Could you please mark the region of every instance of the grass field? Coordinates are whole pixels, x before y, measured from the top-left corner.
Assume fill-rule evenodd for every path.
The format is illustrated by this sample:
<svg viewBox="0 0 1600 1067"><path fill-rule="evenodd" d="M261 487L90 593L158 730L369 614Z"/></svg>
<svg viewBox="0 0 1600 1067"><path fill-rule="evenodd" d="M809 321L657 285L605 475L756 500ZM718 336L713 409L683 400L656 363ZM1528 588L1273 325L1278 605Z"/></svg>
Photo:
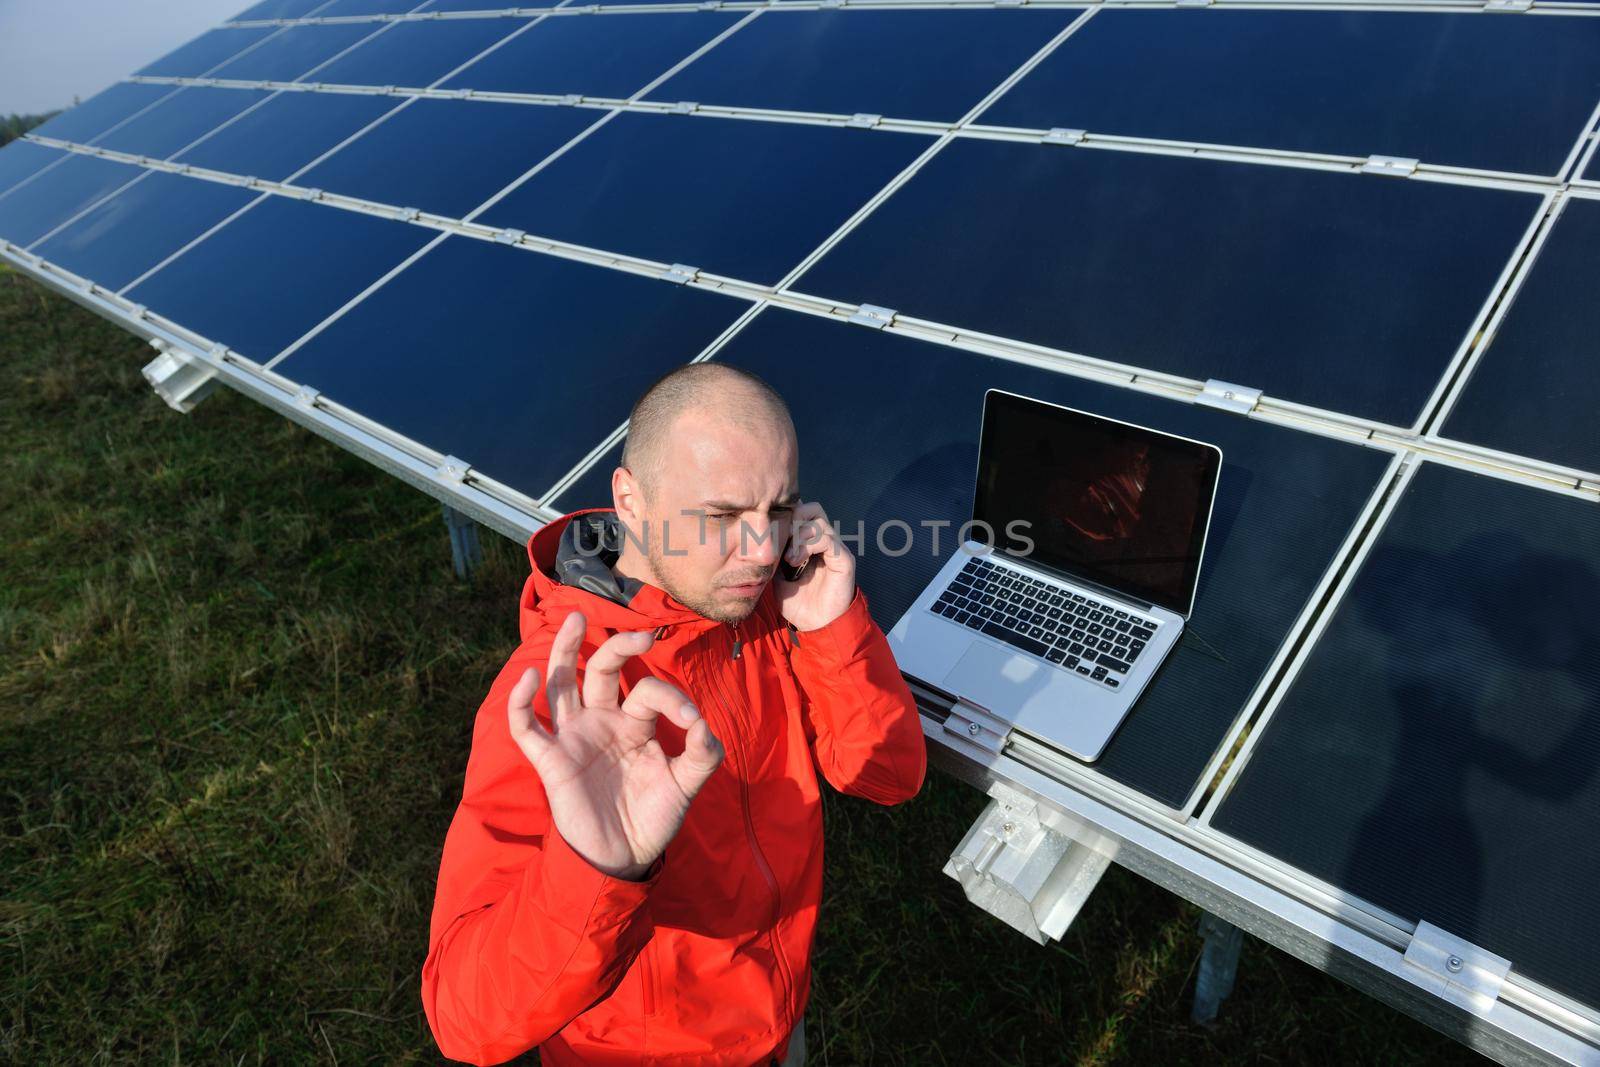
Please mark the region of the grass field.
<svg viewBox="0 0 1600 1067"><path fill-rule="evenodd" d="M440 844L462 782L472 718L488 683L516 640L514 604L527 565L521 546L486 536L487 563L469 583L454 579L438 504L237 395L220 392L187 418L165 408L138 375L151 350L112 326L0 267L0 430L10 455L0 472L0 878L0 1061L15 1063L436 1062L417 991ZM984 803L971 789L933 773L921 797L893 811L834 796L827 803L829 870L807 1029L813 1064L1347 1062L1460 1061L1464 1049L1270 948L1247 941L1236 992L1211 1030L1187 1021L1198 944L1195 909L1114 866L1063 943L1040 949L969 905L938 868Z"/></svg>

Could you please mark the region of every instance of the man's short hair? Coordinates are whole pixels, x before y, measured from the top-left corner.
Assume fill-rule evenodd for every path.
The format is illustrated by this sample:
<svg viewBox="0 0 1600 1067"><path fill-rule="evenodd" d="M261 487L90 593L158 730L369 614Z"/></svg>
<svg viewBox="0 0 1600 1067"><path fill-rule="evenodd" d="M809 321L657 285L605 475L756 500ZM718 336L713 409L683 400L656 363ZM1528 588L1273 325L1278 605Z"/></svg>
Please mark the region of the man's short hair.
<svg viewBox="0 0 1600 1067"><path fill-rule="evenodd" d="M647 496L652 490L672 427L683 413L694 408L710 411L753 433L763 432L773 425L792 428L792 420L786 402L767 382L751 372L725 364L702 362L677 367L654 380L632 407L621 463L642 483Z"/></svg>

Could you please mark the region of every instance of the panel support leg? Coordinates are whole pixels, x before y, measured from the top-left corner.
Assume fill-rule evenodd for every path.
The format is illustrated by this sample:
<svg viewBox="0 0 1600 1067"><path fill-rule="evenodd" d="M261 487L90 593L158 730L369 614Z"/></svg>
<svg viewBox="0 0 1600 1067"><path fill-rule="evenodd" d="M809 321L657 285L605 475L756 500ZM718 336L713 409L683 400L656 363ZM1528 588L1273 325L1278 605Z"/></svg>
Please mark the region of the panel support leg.
<svg viewBox="0 0 1600 1067"><path fill-rule="evenodd" d="M461 578L466 578L483 559L478 524L471 518L447 505L443 506L443 515L450 537L454 573Z"/></svg>
<svg viewBox="0 0 1600 1067"><path fill-rule="evenodd" d="M1192 1014L1193 1021L1203 1024L1211 1024L1216 1020L1221 1004L1232 992L1242 945L1243 933L1239 928L1208 912L1202 912L1199 924L1199 932L1205 942L1200 957Z"/></svg>

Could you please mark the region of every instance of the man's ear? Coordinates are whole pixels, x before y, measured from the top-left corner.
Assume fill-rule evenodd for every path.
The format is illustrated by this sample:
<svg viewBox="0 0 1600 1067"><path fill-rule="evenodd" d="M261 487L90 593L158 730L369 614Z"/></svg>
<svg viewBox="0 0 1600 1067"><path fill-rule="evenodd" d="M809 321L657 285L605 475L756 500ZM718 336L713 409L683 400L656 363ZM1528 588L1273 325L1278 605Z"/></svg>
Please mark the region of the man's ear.
<svg viewBox="0 0 1600 1067"><path fill-rule="evenodd" d="M613 506L619 518L626 523L636 527L643 519L645 500L639 481L629 468L620 465L614 469L612 477Z"/></svg>

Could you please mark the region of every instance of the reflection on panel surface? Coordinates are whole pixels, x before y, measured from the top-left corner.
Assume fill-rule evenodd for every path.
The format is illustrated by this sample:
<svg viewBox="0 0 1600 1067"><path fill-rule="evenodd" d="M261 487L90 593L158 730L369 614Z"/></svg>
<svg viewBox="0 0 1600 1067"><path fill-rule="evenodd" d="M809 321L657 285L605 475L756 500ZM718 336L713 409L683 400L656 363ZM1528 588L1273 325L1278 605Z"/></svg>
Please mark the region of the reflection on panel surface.
<svg viewBox="0 0 1600 1067"><path fill-rule="evenodd" d="M1593 1004L1600 998L1600 927L1591 921L1600 861L1600 623L1600 515L1594 504L1430 464L1418 473L1214 820L1216 827L1408 920L1426 920L1510 960L1515 971Z"/></svg>
<svg viewBox="0 0 1600 1067"><path fill-rule="evenodd" d="M618 115L485 214L486 223L660 261L686 263L707 271L770 285L794 267L930 143L927 137L827 127L632 113Z"/></svg>
<svg viewBox="0 0 1600 1067"><path fill-rule="evenodd" d="M148 107L178 91L173 86L119 83L62 113L29 132L34 135L81 143L98 143L97 138Z"/></svg>
<svg viewBox="0 0 1600 1067"><path fill-rule="evenodd" d="M1183 803L1370 497L1389 458L1381 453L1190 405L792 312L769 309L733 338L714 358L758 373L787 399L801 440L800 493L821 502L831 518L866 534L857 552L860 579L880 626L889 629L954 549L954 532L970 518L979 418L985 389L1004 389L1213 443L1223 449L1224 466L1194 613L1182 640L1095 768L1175 808ZM575 508L610 502L598 478L562 501ZM907 536L896 519L914 535L909 551L900 552Z"/></svg>
<svg viewBox="0 0 1600 1067"><path fill-rule="evenodd" d="M73 155L36 180L20 185L0 200L0 237L26 247L111 192L146 173L143 168L82 155Z"/></svg>
<svg viewBox="0 0 1600 1067"><path fill-rule="evenodd" d="M472 467L533 497L545 491L627 415L635 397L661 373L691 360L748 306L726 296L457 236L436 247L371 297L274 369L440 452L456 456Z"/></svg>
<svg viewBox="0 0 1600 1067"><path fill-rule="evenodd" d="M302 185L455 217L466 215L598 118L596 113L582 109L497 103L418 99L346 146L297 180Z"/></svg>
<svg viewBox="0 0 1600 1067"><path fill-rule="evenodd" d="M740 15L716 12L691 12L610 16L550 16L447 82L445 87L536 94L579 94L592 97L627 98L740 20Z"/></svg>
<svg viewBox="0 0 1600 1067"><path fill-rule="evenodd" d="M259 363L267 361L437 234L421 227L278 197L267 198L128 292L129 298L176 322Z"/></svg>
<svg viewBox="0 0 1600 1067"><path fill-rule="evenodd" d="M270 96L266 91L190 87L182 89L97 140L97 147L164 160Z"/></svg>
<svg viewBox="0 0 1600 1067"><path fill-rule="evenodd" d="M1567 204L1532 269L1442 429L1443 435L1502 451L1525 455L1590 472L1600 472L1600 432L1595 423L1600 410L1600 301L1597 297L1597 281L1600 277L1600 201L1573 198Z"/></svg>
<svg viewBox="0 0 1600 1067"><path fill-rule="evenodd" d="M649 99L842 114L871 113L890 117L955 122L1080 14L1075 10L994 12L946 10L880 11L765 13L647 95Z"/></svg>
<svg viewBox="0 0 1600 1067"><path fill-rule="evenodd" d="M326 93L286 92L277 95L174 159L195 166L270 180L283 180L399 104L388 97Z"/></svg>
<svg viewBox="0 0 1600 1067"><path fill-rule="evenodd" d="M1165 156L960 140L949 145L796 283L798 291L839 300L885 306L913 316L1196 379L1217 378L1264 390L1267 395L1407 427L1417 418L1542 201L1532 194Z"/></svg>
<svg viewBox="0 0 1600 1067"><path fill-rule="evenodd" d="M1088 129L1093 132L1359 156L1378 154L1416 158L1434 164L1554 175L1566 159L1600 95L1600 20L1577 18L1491 20L1476 14L1298 11L1166 11L1102 10L978 119L984 124Z"/></svg>
<svg viewBox="0 0 1600 1067"><path fill-rule="evenodd" d="M118 290L259 195L236 187L151 171L38 246L35 253L111 290Z"/></svg>

